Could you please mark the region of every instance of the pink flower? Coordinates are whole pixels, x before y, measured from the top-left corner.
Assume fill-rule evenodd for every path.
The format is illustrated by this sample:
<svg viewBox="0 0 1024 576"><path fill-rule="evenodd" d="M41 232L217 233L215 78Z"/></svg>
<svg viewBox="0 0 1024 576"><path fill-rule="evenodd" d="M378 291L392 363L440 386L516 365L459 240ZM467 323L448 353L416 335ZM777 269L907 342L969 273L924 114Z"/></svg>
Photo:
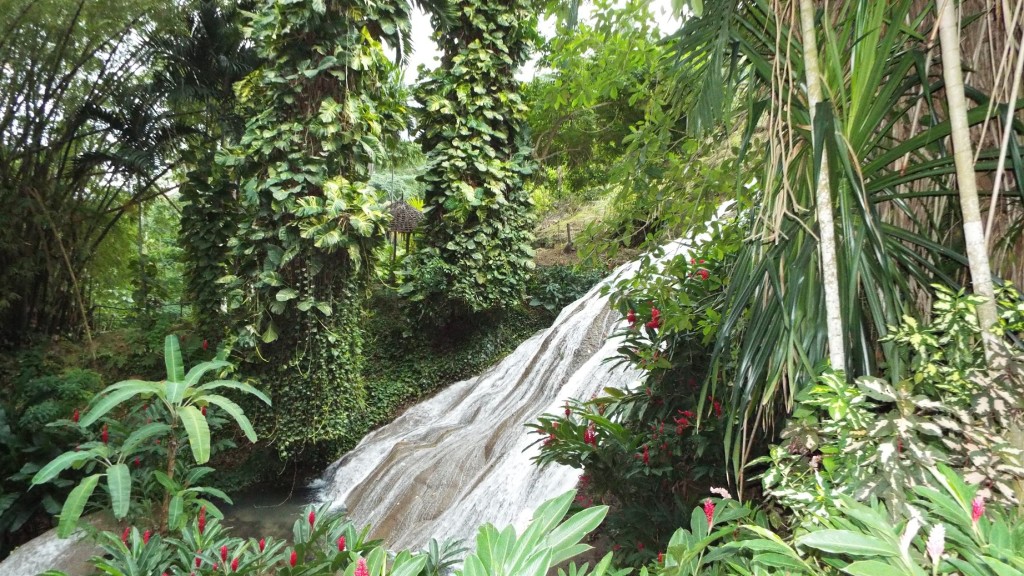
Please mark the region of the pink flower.
<svg viewBox="0 0 1024 576"><path fill-rule="evenodd" d="M225 545L221 547L220 552L220 556L222 561L225 562L227 561L228 553L228 547Z"/></svg>
<svg viewBox="0 0 1024 576"><path fill-rule="evenodd" d="M259 551L262 552L266 549L265 548L266 542L264 538L259 539Z"/></svg>
<svg viewBox="0 0 1024 576"><path fill-rule="evenodd" d="M311 528L314 525L316 517L315 513L312 509L309 513L308 518L308 522Z"/></svg>
<svg viewBox="0 0 1024 576"><path fill-rule="evenodd" d="M198 519L198 529L200 534L204 533L206 522L206 507L202 506L200 509Z"/></svg>
<svg viewBox="0 0 1024 576"><path fill-rule="evenodd" d="M702 269L698 272L701 277L702 280L706 281L709 277L709 273L706 269Z"/></svg>
<svg viewBox="0 0 1024 576"><path fill-rule="evenodd" d="M369 576L369 572L364 558L358 558L357 565L353 576Z"/></svg>
<svg viewBox="0 0 1024 576"><path fill-rule="evenodd" d="M714 514L715 506L714 502L708 497L703 505L703 509L708 523L709 532L713 524L713 518Z"/></svg>
<svg viewBox="0 0 1024 576"><path fill-rule="evenodd" d="M290 554L290 558L289 563L291 567L295 566L297 562L297 553L294 549Z"/></svg>
<svg viewBox="0 0 1024 576"><path fill-rule="evenodd" d="M984 497L979 495L974 498L971 504L972 508L971 512L972 522L976 524L985 512L985 501Z"/></svg>
<svg viewBox="0 0 1024 576"><path fill-rule="evenodd" d="M148 544L149 541L151 536L151 532L150 530L146 530L143 535L143 540L144 544Z"/></svg>
<svg viewBox="0 0 1024 576"><path fill-rule="evenodd" d="M340 536L337 541L337 546L339 551L344 551L346 546L346 541L344 536Z"/></svg>

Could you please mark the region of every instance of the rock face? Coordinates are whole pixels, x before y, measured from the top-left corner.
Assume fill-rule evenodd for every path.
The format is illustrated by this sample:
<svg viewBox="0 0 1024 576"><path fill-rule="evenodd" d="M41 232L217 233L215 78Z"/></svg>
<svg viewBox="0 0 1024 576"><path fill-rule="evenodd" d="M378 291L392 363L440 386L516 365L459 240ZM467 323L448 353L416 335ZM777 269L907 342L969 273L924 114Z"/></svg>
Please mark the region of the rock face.
<svg viewBox="0 0 1024 576"><path fill-rule="evenodd" d="M35 576L48 570L59 570L70 576L85 576L93 572L92 567L88 562L90 558L103 552L81 529L67 539L57 538L56 529L53 529L15 549L0 565L0 576ZM87 520L99 529L108 527L97 525L101 523L93 517Z"/></svg>

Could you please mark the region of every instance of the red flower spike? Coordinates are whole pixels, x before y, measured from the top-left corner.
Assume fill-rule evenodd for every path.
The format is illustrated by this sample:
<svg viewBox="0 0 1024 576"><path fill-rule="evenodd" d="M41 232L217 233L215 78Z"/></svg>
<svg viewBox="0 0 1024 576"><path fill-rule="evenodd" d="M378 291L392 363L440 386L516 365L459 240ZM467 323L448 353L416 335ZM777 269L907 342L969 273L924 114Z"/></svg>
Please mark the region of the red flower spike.
<svg viewBox="0 0 1024 576"><path fill-rule="evenodd" d="M708 523L709 532L713 524L713 518L715 507L715 505L709 497L703 505L703 509Z"/></svg>
<svg viewBox="0 0 1024 576"><path fill-rule="evenodd" d="M202 343L202 348L204 351L208 350L209 345L208 340L204 339Z"/></svg>
<svg viewBox="0 0 1024 576"><path fill-rule="evenodd" d="M567 418L571 416L571 411L570 407L568 403L566 403L564 411L565 415L566 419Z"/></svg>
<svg viewBox="0 0 1024 576"><path fill-rule="evenodd" d="M222 561L225 562L227 561L228 553L228 547L225 545L221 547L220 552L220 556Z"/></svg>
<svg viewBox="0 0 1024 576"><path fill-rule="evenodd" d="M150 530L146 530L143 535L143 543L147 545L149 541L151 536L151 532Z"/></svg>
<svg viewBox="0 0 1024 576"><path fill-rule="evenodd" d="M202 562L202 558L198 556L195 559L195 567L198 568L201 566ZM197 551L197 553L201 552L202 551Z"/></svg>
<svg viewBox="0 0 1024 576"><path fill-rule="evenodd" d="M313 527L315 523L316 515L315 516L315 511L311 510L308 516L308 520L310 527Z"/></svg>
<svg viewBox="0 0 1024 576"><path fill-rule="evenodd" d="M635 310L632 309L631 308L627 314L626 318L630 326L631 326L635 325L636 321L636 314Z"/></svg>
<svg viewBox="0 0 1024 576"><path fill-rule="evenodd" d="M72 415L72 420L74 423L78 423L80 418L80 414L79 409L75 408Z"/></svg>
<svg viewBox="0 0 1024 576"><path fill-rule="evenodd" d="M214 571L217 571L219 566L219 564L215 562L212 567L213 572Z"/></svg>
<svg viewBox="0 0 1024 576"><path fill-rule="evenodd" d="M105 423L101 431L101 438L103 443L107 445L109 438L109 434L108 427Z"/></svg>
<svg viewBox="0 0 1024 576"><path fill-rule="evenodd" d="M639 551L643 551L645 548L644 544L641 542L637 542L637 550Z"/></svg>
<svg viewBox="0 0 1024 576"><path fill-rule="evenodd" d="M237 557L232 560L231 567L231 571L234 572L238 570L239 562L239 558Z"/></svg>
<svg viewBox="0 0 1024 576"><path fill-rule="evenodd" d="M130 527L126 527L123 532L122 537L122 542L127 545L127 542L131 531Z"/></svg>
<svg viewBox="0 0 1024 576"><path fill-rule="evenodd" d="M369 572L367 567L366 560L362 558L358 558L357 565L353 576L369 576Z"/></svg>
<svg viewBox="0 0 1024 576"><path fill-rule="evenodd" d="M584 440L585 444L589 444L596 447L596 430L595 426L592 422L586 429L584 433Z"/></svg>
<svg viewBox="0 0 1024 576"><path fill-rule="evenodd" d="M201 535L204 533L206 522L206 507L202 506L199 513L198 520L198 529Z"/></svg>
<svg viewBox="0 0 1024 576"><path fill-rule="evenodd" d="M134 466L138 468L139 467L141 466L141 462L140 457L136 456L134 459Z"/></svg>
<svg viewBox="0 0 1024 576"><path fill-rule="evenodd" d="M646 444L643 448L642 457L643 462L645 466L649 466L650 460L649 453L649 449L647 445Z"/></svg>
<svg viewBox="0 0 1024 576"><path fill-rule="evenodd" d="M205 417L207 414L207 408L206 406L202 406L201 409L201 414Z"/></svg>
<svg viewBox="0 0 1024 576"><path fill-rule="evenodd" d="M295 566L297 562L297 553L294 549L291 553L289 563L291 567Z"/></svg>
<svg viewBox="0 0 1024 576"><path fill-rule="evenodd" d="M265 545L266 543L264 538L259 539L259 551L262 553L265 549Z"/></svg>
<svg viewBox="0 0 1024 576"><path fill-rule="evenodd" d="M340 536L337 541L338 552L339 551L344 551L346 546L346 541L344 536Z"/></svg>
<svg viewBox="0 0 1024 576"><path fill-rule="evenodd" d="M658 564L662 564L664 559L664 554L661 552L658 553L657 562Z"/></svg>
<svg viewBox="0 0 1024 576"><path fill-rule="evenodd" d="M702 280L704 281L708 280L709 276L709 272L705 269L701 269L699 272L699 276L700 275Z"/></svg>
<svg viewBox="0 0 1024 576"><path fill-rule="evenodd" d="M979 495L974 498L971 503L971 515L972 521L975 525L985 513L985 498Z"/></svg>

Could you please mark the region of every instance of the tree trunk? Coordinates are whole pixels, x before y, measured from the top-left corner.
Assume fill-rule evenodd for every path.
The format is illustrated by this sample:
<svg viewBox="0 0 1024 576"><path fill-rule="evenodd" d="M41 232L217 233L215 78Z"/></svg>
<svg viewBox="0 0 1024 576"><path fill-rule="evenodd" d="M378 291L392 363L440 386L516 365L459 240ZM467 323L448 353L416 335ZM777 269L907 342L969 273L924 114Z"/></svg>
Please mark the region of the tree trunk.
<svg viewBox="0 0 1024 576"><path fill-rule="evenodd" d="M999 348L999 342L993 331L998 318L987 249L979 204L971 139L967 118L967 106L964 91L960 52L960 32L953 0L938 0L939 36L948 113L950 121L960 203L963 218L964 238L974 292L985 300L977 306L978 321L981 328L986 359L990 365L997 362L996 353Z"/></svg>
<svg viewBox="0 0 1024 576"><path fill-rule="evenodd" d="M819 249L825 298L826 322L830 363L834 370L846 370L843 324L840 301L837 257L827 152L823 150L821 168L816 185L816 212L819 225ZM800 0L801 31L812 136L816 106L822 99L814 21L814 6L812 0ZM814 148L824 147L824 142L813 142Z"/></svg>

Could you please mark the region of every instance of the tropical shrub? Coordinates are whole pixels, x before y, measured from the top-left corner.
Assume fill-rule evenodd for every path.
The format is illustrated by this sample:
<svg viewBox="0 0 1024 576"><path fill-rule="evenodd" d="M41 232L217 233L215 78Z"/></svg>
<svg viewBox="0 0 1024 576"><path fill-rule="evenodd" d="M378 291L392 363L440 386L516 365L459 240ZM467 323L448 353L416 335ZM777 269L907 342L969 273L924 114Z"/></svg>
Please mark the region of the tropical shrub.
<svg viewBox="0 0 1024 576"><path fill-rule="evenodd" d="M457 0L452 3L452 21L446 24L440 16L433 19L443 54L439 69L420 85L415 95L425 111L419 120L419 138L430 165L424 177L426 216L423 226L423 246L412 262L403 292L434 307L454 303L457 309L475 311L518 305L533 265L531 200L523 185L523 177L530 172L525 129L526 106L514 74L526 61L533 38L537 14L534 0L491 2L480 0ZM431 268L432 274L420 276L421 268Z"/></svg>
<svg viewBox="0 0 1024 576"><path fill-rule="evenodd" d="M388 552L381 541L367 539L369 527L359 530L339 513L324 506L308 508L294 524L291 543L265 538L257 540L232 537L216 519L206 520L204 509L182 529L180 538L163 538L147 530L141 534L137 528L128 527L121 534L102 532L99 537L104 556L92 558L95 569L108 574L192 574L200 576L228 573L291 576L324 576L338 574L353 576L436 576L451 564L451 546L443 554L434 542L428 553ZM597 507L565 517L575 493L569 492L542 504L535 512L532 521L520 536L511 526L500 531L490 524L480 527L474 552L465 557L462 568L454 573L467 576L545 576L549 570L590 549L580 541L599 524L607 511L607 507ZM606 573L621 576L621 572L609 571L612 557L609 553L589 574L600 576ZM589 572L570 563L570 573L579 576ZM47 576L57 576L63 573L52 571Z"/></svg>
<svg viewBox="0 0 1024 576"><path fill-rule="evenodd" d="M718 239L671 257L656 258L657 254L645 258L635 276L614 286L613 303L624 314L627 325L616 334L622 340L617 361L645 372L639 383L624 390L608 389L591 400L568 402L562 414L544 414L532 426L541 436L540 464L554 462L582 469L579 504L586 507L598 501L615 503L604 528L616 547L625 551L617 556L621 561L638 566L654 558L658 549L663 549L674 529L688 520L690 507L713 486L727 486L726 463L721 448L731 424L720 399L703 394L703 383L708 377L709 346L714 340L725 279L724 274L734 241L726 227L720 227Z"/></svg>
<svg viewBox="0 0 1024 576"><path fill-rule="evenodd" d="M185 373L177 336L169 335L165 343L166 380L155 382L128 380L109 386L94 398L88 411L80 415L76 409L70 420L59 421L54 424L75 428L91 439L56 457L36 472L31 481L33 485L46 484L70 468L84 471L86 475L69 494L60 512L58 535L65 538L72 533L101 479L105 478L107 495L115 518L126 518L131 504L133 483L151 474L132 473L129 463L140 469L144 456L148 467L152 465L150 444L165 445L159 468L150 472L164 488L164 498L155 523L162 528L165 521L169 529L178 529L184 521L187 510L199 505L213 506L201 494L227 499L220 490L193 486L209 469L190 467L184 478L179 477L179 447L188 442L194 464L201 465L208 461L211 454L211 433L207 412L209 405L222 410L236 422L249 440L254 443L257 438L252 426L242 410L234 401L220 394L220 390L234 390L255 396L269 405L270 401L263 393L248 385L234 380L216 380L200 385L207 372L230 369L230 363L220 359L200 363ZM146 423L128 427L107 416L115 410L146 415ZM88 428L101 422L102 426L97 434ZM127 405L142 400L143 406Z"/></svg>
<svg viewBox="0 0 1024 576"><path fill-rule="evenodd" d="M673 536L657 572L662 575L789 574L829 575L842 573L854 576L952 574L987 576L1016 574L1024 570L1024 520L1019 509L987 505L974 486L969 486L952 470L941 467L928 469L937 487L917 487L907 495L910 513L893 521L893 512L884 502L859 503L847 496L837 497L833 514L819 523L804 523L801 530L788 534L779 534L766 527L763 516L751 516L748 510L730 501L708 500L694 512L690 530L680 529Z"/></svg>
<svg viewBox="0 0 1024 576"><path fill-rule="evenodd" d="M556 314L564 307L585 294L607 274L604 270L576 266L554 265L556 266L539 267L535 272L528 286L527 295L531 306L541 307L548 311Z"/></svg>

